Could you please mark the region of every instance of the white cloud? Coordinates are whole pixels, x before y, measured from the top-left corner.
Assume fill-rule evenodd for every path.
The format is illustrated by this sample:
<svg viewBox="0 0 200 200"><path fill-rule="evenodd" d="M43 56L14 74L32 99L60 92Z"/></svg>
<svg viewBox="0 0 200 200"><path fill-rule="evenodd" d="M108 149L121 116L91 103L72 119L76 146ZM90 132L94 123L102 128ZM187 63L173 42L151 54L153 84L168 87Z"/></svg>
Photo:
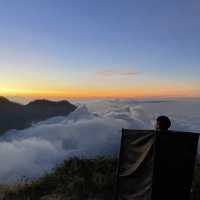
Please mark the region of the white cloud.
<svg viewBox="0 0 200 200"><path fill-rule="evenodd" d="M10 131L0 138L0 183L12 182L24 176L29 177L36 177L53 168L57 163L62 162L65 158L73 156L89 156L115 154L118 152L119 148L121 127L122 128L149 129L154 127L152 121L161 113L169 115L172 119L174 127L179 130L196 131L200 130L199 119L200 121L200 112L189 116L182 114L177 101L175 106L169 103L157 104L145 103L140 105L134 101L107 101L107 107L102 111L102 107L97 105L96 107L101 108L101 110L95 110L91 111L85 106L81 106L67 117L55 117L34 125L30 128L21 131L13 130ZM172 109L169 111L169 106L177 109ZM180 105L186 109L187 105ZM98 104L102 104L100 100ZM152 112L153 109L156 113ZM162 108L168 108L167 110Z"/></svg>

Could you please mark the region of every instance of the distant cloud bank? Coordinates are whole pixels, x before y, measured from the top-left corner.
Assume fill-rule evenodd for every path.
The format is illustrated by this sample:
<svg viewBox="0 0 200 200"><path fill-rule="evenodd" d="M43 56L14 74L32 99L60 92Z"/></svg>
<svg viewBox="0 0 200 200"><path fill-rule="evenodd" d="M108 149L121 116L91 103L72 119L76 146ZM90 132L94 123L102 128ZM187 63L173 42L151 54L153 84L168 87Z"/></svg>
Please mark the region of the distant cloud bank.
<svg viewBox="0 0 200 200"><path fill-rule="evenodd" d="M146 129L152 129L154 120L160 113L163 113L162 109L166 110L173 121L173 129L191 131L196 131L200 130L199 119L200 121L200 115L197 111L199 107L200 103L196 104L189 104L187 113L191 112L189 116L181 114L183 107L186 111L186 104L182 104L178 102L174 102L152 103L144 102L140 104L134 101L124 101L115 100L111 101L97 101L92 105L86 106L82 105L67 117L55 117L36 124L30 128L23 130L11 130L5 135L0 138L0 183L7 183L14 182L24 177L30 178L39 176L50 170L65 159L74 156L82 156L111 155L117 154L119 149L121 128ZM91 108L95 106L99 108L99 111ZM152 114L151 109L155 112ZM175 109L170 109L174 106Z"/></svg>

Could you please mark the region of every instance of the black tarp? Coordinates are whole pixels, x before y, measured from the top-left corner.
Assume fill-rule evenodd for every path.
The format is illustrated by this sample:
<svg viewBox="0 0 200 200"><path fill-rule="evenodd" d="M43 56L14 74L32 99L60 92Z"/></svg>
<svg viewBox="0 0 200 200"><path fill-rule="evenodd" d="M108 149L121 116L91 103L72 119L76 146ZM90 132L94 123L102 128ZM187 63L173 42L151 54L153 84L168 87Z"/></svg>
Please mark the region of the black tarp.
<svg viewBox="0 0 200 200"><path fill-rule="evenodd" d="M171 131L165 132L161 132L141 130L123 130L122 137L118 170L117 183L115 199L118 200L166 200L189 200L191 186L196 153L199 138L198 134L178 132Z"/></svg>
<svg viewBox="0 0 200 200"><path fill-rule="evenodd" d="M155 142L155 152L154 171L153 176L152 195L152 199L157 200L170 200L168 199L175 200L179 199L186 200L190 199L190 192L192 184L193 173L196 154L197 150L198 140L199 137L198 134L191 133L177 132L172 132L167 132L157 134Z"/></svg>

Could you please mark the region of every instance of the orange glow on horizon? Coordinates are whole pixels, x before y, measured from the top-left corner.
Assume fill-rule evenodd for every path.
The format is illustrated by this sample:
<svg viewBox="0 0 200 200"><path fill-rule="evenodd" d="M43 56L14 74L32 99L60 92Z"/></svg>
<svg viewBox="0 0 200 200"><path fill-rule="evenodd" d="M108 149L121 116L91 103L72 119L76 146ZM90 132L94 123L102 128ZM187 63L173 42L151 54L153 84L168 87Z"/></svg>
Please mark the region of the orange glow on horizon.
<svg viewBox="0 0 200 200"><path fill-rule="evenodd" d="M106 98L129 98L133 97L137 98L154 97L196 97L200 95L195 92L196 91L189 90L185 88L181 89L179 89L172 87L165 87L164 89L159 87L160 86L150 86L147 88L143 86L138 86L140 87L130 87L125 89L111 88L74 88L70 90L69 89L63 90L49 90L51 89L45 90L23 89L0 88L0 95L5 96L31 97L36 98Z"/></svg>

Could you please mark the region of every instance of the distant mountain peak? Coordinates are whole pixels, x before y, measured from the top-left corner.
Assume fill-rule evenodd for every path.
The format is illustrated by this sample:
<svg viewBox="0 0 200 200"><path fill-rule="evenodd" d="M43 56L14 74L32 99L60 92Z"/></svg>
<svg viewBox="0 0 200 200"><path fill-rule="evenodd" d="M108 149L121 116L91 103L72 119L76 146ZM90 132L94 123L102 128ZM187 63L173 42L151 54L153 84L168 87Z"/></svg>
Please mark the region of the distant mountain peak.
<svg viewBox="0 0 200 200"><path fill-rule="evenodd" d="M0 110L1 108L0 117L1 123L0 130L0 134L10 129L23 129L29 127L33 122L37 122L45 120L49 118L55 117L58 116L65 116L69 115L69 113L73 112L77 107L66 100L60 101L52 101L44 99L39 100L35 100L26 105L22 105L11 101L4 97L0 97Z"/></svg>
<svg viewBox="0 0 200 200"><path fill-rule="evenodd" d="M2 96L0 96L0 103L9 103L10 102L9 99L6 98Z"/></svg>
<svg viewBox="0 0 200 200"><path fill-rule="evenodd" d="M29 106L34 106L32 107L39 106L50 106L54 105L52 106L58 105L62 106L63 105L72 105L69 101L65 100L59 101L52 101L44 99L40 99L32 101L26 105Z"/></svg>
<svg viewBox="0 0 200 200"><path fill-rule="evenodd" d="M39 100L30 101L32 102L28 103L28 105L40 105L52 103L53 102L45 99L37 99Z"/></svg>

